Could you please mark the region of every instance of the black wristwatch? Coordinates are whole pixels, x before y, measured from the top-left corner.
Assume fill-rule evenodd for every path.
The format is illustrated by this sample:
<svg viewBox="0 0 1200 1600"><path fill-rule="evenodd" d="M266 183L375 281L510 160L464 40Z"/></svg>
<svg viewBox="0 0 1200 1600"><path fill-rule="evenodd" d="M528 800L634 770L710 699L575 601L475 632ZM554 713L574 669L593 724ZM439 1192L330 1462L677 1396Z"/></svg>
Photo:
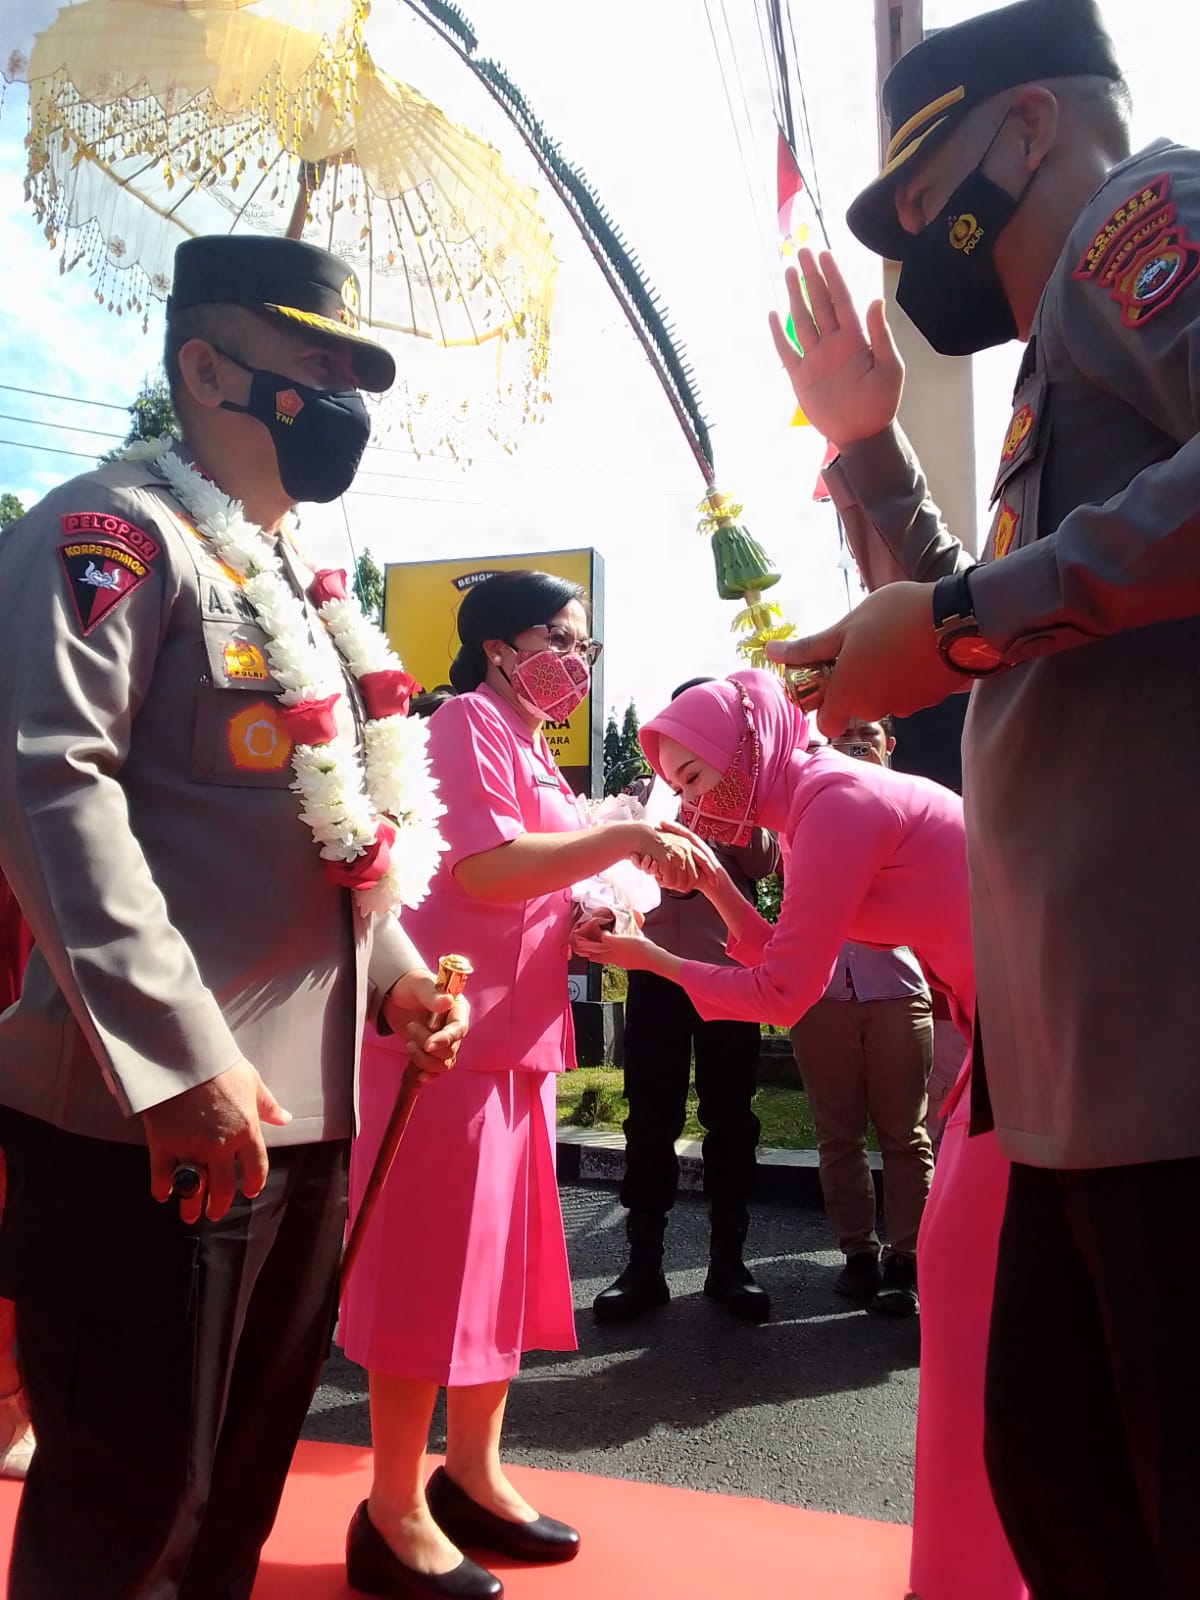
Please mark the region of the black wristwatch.
<svg viewBox="0 0 1200 1600"><path fill-rule="evenodd" d="M933 621L938 650L944 661L956 671L971 677L989 676L1000 671L1005 664L999 653L981 634L970 595L969 569L940 578L933 587Z"/></svg>

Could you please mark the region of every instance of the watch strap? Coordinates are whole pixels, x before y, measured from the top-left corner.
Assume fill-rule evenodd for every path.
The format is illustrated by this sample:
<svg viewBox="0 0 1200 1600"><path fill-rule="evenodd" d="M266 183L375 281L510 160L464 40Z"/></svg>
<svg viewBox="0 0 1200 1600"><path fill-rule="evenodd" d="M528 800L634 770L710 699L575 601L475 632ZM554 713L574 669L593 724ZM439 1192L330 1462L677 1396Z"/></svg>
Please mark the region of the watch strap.
<svg viewBox="0 0 1200 1600"><path fill-rule="evenodd" d="M950 618L955 617L963 619L974 618L974 608L970 597L969 582L970 568L944 576L935 582L933 589L933 623L935 631L940 630Z"/></svg>

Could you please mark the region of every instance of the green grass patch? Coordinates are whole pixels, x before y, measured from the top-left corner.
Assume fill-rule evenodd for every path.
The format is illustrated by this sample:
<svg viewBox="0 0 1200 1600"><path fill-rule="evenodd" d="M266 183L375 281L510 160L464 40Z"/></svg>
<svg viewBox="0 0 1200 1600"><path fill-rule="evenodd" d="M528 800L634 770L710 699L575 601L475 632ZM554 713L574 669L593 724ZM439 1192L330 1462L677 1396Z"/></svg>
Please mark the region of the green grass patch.
<svg viewBox="0 0 1200 1600"><path fill-rule="evenodd" d="M627 995L628 976L625 970L605 965L601 970L601 1001L625 1001Z"/></svg>
<svg viewBox="0 0 1200 1600"><path fill-rule="evenodd" d="M623 1072L614 1068L584 1068L559 1076L557 1122L619 1133L627 1109L623 1096ZM816 1141L806 1095L799 1089L769 1085L758 1090L753 1106L762 1124L761 1144L770 1148L789 1149L815 1148ZM696 1116L697 1100L694 1087L690 1088L683 1137L689 1140L704 1137Z"/></svg>

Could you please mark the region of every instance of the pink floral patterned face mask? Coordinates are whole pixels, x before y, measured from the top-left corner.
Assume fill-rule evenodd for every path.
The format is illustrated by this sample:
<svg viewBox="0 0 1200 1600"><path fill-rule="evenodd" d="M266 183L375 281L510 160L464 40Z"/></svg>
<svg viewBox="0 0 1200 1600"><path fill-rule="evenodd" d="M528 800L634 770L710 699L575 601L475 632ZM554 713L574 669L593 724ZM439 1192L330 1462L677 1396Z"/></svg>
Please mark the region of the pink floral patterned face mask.
<svg viewBox="0 0 1200 1600"><path fill-rule="evenodd" d="M587 662L577 653L562 653L546 648L539 650L518 650L515 664L509 676L509 682L520 701L534 714L553 722L564 722L586 697L590 689L591 673Z"/></svg>
<svg viewBox="0 0 1200 1600"><path fill-rule="evenodd" d="M749 698L741 688L742 707L747 723L730 767L714 787L694 801L681 801L680 821L702 839L714 844L739 848L749 842L753 829L760 761L760 745L752 720Z"/></svg>

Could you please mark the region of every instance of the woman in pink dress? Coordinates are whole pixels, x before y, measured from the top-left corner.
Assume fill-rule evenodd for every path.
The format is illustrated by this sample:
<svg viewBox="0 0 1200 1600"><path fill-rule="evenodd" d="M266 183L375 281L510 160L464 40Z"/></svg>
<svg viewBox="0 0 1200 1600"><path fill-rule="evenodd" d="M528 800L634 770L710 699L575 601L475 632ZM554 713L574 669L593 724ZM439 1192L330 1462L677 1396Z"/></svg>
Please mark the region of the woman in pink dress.
<svg viewBox="0 0 1200 1600"><path fill-rule="evenodd" d="M682 818L704 839L725 844L741 843L755 824L778 831L784 855L784 900L777 925L769 924L725 881L704 885L730 929L729 951L742 966L727 968L680 960L641 938L581 937L575 946L594 959L659 974L683 986L704 1018L737 1018L790 1027L824 993L843 941L913 948L970 1044L975 997L961 800L952 792L918 777L848 759L825 747L808 754L808 724L771 674L745 670L725 682L692 688L641 729L642 746L653 769L683 798ZM951 1098L943 1144L917 1248L923 1327L911 1583L918 1600L1026 1600L1026 1593L994 1508L983 1461L983 1379L992 1284L1008 1171L990 1134L967 1141L966 1063Z"/></svg>
<svg viewBox="0 0 1200 1600"><path fill-rule="evenodd" d="M555 1173L555 1075L574 1062L567 978L573 885L632 856L684 870L697 853L689 842L632 821L589 828L542 735L543 720L563 721L586 695L596 653L578 587L543 573L499 573L467 593L458 616L461 646L450 675L458 697L440 706L430 724L430 757L446 812L440 828L447 845L426 902L405 923L423 949L464 954L472 963L472 1025L453 1072L424 1088L345 1296L340 1330L347 1355L369 1369L374 1466L373 1490L351 1524L346 1562L352 1589L383 1596L498 1596L500 1581L461 1554L466 1545L529 1561L567 1561L580 1545L576 1530L537 1514L504 1476L498 1449L508 1387L524 1349L575 1349L573 1303ZM360 1201L408 1056L402 1040L373 1038L364 1045L359 1130L351 1166L351 1211ZM447 1387L447 1461L425 1486L424 1451L438 1386Z"/></svg>

